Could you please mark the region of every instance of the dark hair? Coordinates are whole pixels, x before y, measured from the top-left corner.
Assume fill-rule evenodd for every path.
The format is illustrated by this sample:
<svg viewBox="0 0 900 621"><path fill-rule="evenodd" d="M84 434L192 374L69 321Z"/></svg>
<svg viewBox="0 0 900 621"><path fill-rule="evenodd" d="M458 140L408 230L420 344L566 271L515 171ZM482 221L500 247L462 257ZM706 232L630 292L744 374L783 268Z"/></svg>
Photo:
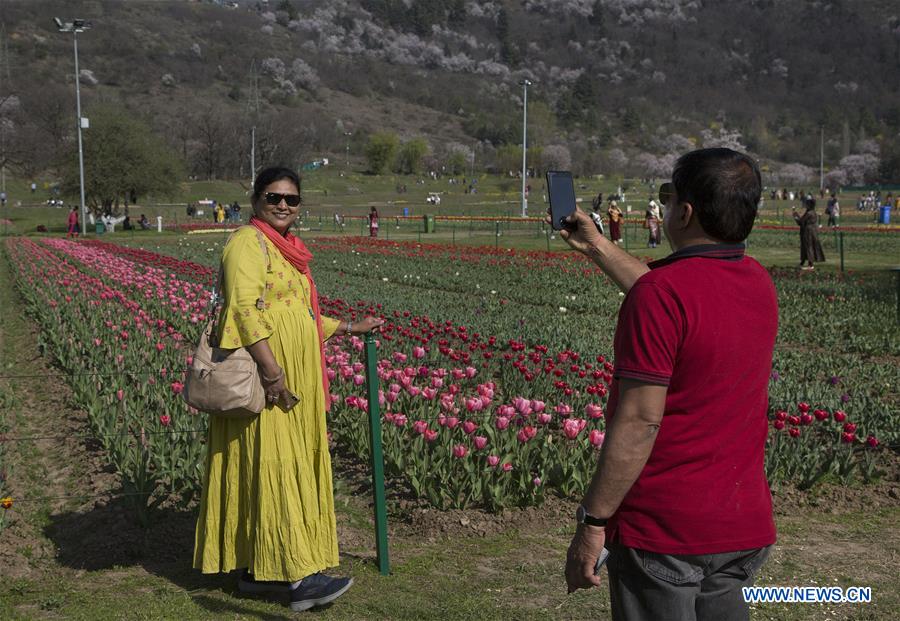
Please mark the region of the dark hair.
<svg viewBox="0 0 900 621"><path fill-rule="evenodd" d="M691 203L702 228L706 234L721 241L734 243L743 241L750 234L757 211L762 189L760 171L754 160L746 155L727 148L710 148L692 151L680 157L675 164L672 179L679 202Z"/></svg>
<svg viewBox="0 0 900 621"><path fill-rule="evenodd" d="M254 189L251 200L254 205L263 193L266 187L275 182L285 179L289 180L294 183L299 192L301 185L300 178L298 174L289 168L278 166L263 169L257 176L254 183Z"/></svg>

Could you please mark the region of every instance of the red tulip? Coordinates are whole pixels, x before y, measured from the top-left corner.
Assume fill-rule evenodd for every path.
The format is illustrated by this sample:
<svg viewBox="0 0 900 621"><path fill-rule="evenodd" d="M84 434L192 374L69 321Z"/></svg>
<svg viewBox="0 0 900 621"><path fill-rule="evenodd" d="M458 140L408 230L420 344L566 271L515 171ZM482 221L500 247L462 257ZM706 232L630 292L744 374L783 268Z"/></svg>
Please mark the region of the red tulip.
<svg viewBox="0 0 900 621"><path fill-rule="evenodd" d="M879 442L877 438L873 435L869 435L867 438L866 442L868 446L872 448L876 448L879 444Z"/></svg>
<svg viewBox="0 0 900 621"><path fill-rule="evenodd" d="M857 426L856 424L849 422L847 422L843 427L843 431L847 433L855 433Z"/></svg>
<svg viewBox="0 0 900 621"><path fill-rule="evenodd" d="M797 427L793 427L788 430L790 431L789 432L790 436L796 438L800 436L801 432L801 430Z"/></svg>
<svg viewBox="0 0 900 621"><path fill-rule="evenodd" d="M834 420L837 422L842 422L846 419L846 415L844 411L840 410L838 410L833 413Z"/></svg>
<svg viewBox="0 0 900 621"><path fill-rule="evenodd" d="M783 430L785 427L785 422L781 420L775 420L773 423L773 427L778 430Z"/></svg>
<svg viewBox="0 0 900 621"><path fill-rule="evenodd" d="M164 414L159 417L159 419L161 424L165 427L169 426L171 422L171 418L168 414Z"/></svg>
<svg viewBox="0 0 900 621"><path fill-rule="evenodd" d="M855 434L853 433L847 432L843 432L841 438L842 442L846 443L850 443L854 442L855 438Z"/></svg>

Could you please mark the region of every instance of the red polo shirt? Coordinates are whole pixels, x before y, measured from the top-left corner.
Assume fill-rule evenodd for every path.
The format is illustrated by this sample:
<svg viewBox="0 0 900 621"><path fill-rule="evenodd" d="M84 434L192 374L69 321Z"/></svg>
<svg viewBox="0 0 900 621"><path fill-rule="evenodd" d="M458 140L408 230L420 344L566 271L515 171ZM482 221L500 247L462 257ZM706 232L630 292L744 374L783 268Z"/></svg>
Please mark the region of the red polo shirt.
<svg viewBox="0 0 900 621"><path fill-rule="evenodd" d="M642 276L627 294L620 309L614 343L615 365L607 416L614 420L618 397L618 380L625 378L668 387L663 420L647 464L610 521L608 538L627 546L665 554L708 554L751 549L775 543L775 533L770 492L764 471L764 454L767 431L768 386L778 319L776 292L767 271L755 260L744 255L744 244L692 246L650 264L651 271Z"/></svg>

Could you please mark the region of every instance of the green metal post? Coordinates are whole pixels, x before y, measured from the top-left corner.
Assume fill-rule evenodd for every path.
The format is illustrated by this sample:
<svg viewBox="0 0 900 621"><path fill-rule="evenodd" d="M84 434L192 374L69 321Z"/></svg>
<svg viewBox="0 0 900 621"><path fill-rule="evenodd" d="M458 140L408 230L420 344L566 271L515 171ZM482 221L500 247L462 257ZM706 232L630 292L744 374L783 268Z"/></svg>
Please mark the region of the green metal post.
<svg viewBox="0 0 900 621"><path fill-rule="evenodd" d="M499 245L500 227L501 226L499 221L498 220L495 224L495 247L496 249Z"/></svg>
<svg viewBox="0 0 900 621"><path fill-rule="evenodd" d="M389 563L386 508L381 427L381 418L379 404L379 392L375 336L371 333L367 333L364 339L365 345L366 371L368 391L369 415L369 428L372 480L374 496L374 513L375 521L377 562L381 575L390 575Z"/></svg>
<svg viewBox="0 0 900 621"><path fill-rule="evenodd" d="M896 274L896 286L897 308L897 312L896 319L898 324L900 324L900 267L895 267L894 270Z"/></svg>
<svg viewBox="0 0 900 621"><path fill-rule="evenodd" d="M840 231L838 235L839 235L840 257L840 269L843 274L845 269L844 252L844 236L843 231Z"/></svg>

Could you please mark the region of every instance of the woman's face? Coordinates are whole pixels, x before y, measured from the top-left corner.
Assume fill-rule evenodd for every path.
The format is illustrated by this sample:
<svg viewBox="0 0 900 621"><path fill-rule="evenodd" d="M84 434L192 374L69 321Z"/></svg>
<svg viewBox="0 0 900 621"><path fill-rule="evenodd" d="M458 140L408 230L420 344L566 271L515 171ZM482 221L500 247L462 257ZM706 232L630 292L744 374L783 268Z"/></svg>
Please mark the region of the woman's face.
<svg viewBox="0 0 900 621"><path fill-rule="evenodd" d="M300 208L299 204L292 207L283 198L274 206L267 201L267 195L276 194L299 196L299 189L290 179L282 179L269 184L263 191L254 205L254 211L256 216L271 226L281 234L285 234L296 219Z"/></svg>

